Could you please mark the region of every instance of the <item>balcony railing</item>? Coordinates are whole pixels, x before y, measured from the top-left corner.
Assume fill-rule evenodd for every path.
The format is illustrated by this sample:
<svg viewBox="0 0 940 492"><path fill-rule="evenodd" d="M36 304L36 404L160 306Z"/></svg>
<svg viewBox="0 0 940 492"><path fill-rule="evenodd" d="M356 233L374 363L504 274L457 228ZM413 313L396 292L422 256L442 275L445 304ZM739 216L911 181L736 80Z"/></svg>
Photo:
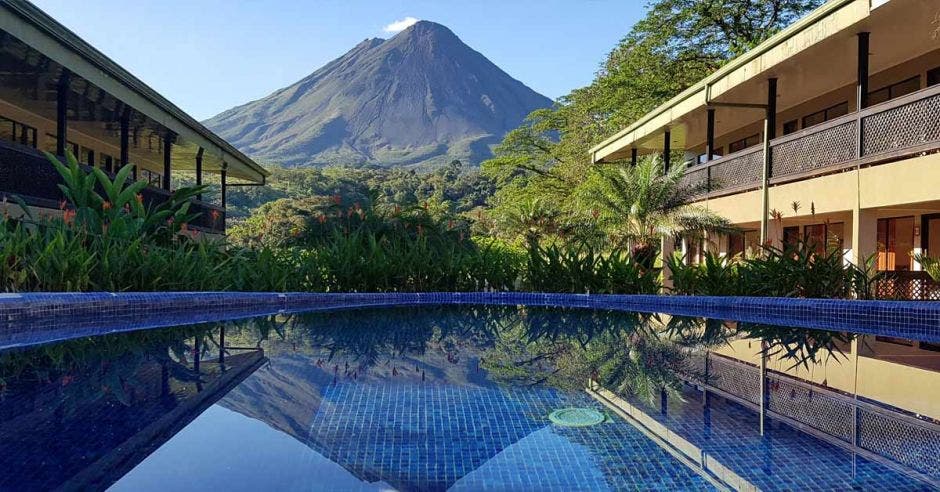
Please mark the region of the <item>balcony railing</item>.
<svg viewBox="0 0 940 492"><path fill-rule="evenodd" d="M924 453L923 449L936 449L940 444L940 425L931 419L918 417L897 408L810 383L787 374L768 370L762 384L761 370L756 366L718 354L698 352L689 358L685 378L706 389L756 411L760 410L762 399L768 416L843 448L912 475L933 484L940 483L940 456L935 453ZM917 443L906 447L898 443Z"/></svg>
<svg viewBox="0 0 940 492"><path fill-rule="evenodd" d="M55 169L47 160L44 155L32 148L0 140L0 196L17 195L29 205L39 207L56 209L64 198L58 185L62 183L61 177ZM194 199L189 211L200 214L189 226L194 229L218 234L225 233L225 209ZM141 193L146 208L166 201L170 195L169 191L148 186Z"/></svg>
<svg viewBox="0 0 940 492"><path fill-rule="evenodd" d="M880 299L901 300L917 300L940 301L940 284L924 271L892 271L884 273L884 277L878 280L875 285L875 296Z"/></svg>
<svg viewBox="0 0 940 492"><path fill-rule="evenodd" d="M771 141L770 184L778 184L806 179L825 174L902 159L923 153L940 150L940 85L912 93L829 121ZM700 165L692 166L687 171L685 183L706 190L697 199L710 198L756 189L761 186L763 165L763 150L760 145Z"/></svg>

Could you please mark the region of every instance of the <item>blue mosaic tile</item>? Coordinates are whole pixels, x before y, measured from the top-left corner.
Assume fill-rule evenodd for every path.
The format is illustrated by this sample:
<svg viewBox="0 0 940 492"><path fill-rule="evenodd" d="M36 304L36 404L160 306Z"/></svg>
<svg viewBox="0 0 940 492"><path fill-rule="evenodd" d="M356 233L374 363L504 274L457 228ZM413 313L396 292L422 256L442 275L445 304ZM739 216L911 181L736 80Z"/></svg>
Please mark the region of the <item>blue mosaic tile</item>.
<svg viewBox="0 0 940 492"><path fill-rule="evenodd" d="M166 293L37 293L0 295L0 348L41 343L97 334L220 320L272 313L344 308L427 305L460 305L475 304L547 306L615 310L711 318L803 328L820 329L940 342L940 302L898 301L867 301L781 298L637 295L592 295L514 292L428 293L276 293L170 292Z"/></svg>

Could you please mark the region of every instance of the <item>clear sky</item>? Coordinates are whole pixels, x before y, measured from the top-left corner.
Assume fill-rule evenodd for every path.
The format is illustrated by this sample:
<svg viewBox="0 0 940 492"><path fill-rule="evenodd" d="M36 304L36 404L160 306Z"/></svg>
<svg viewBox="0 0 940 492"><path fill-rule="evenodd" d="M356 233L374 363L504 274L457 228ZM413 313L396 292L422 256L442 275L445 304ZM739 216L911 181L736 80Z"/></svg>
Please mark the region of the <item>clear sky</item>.
<svg viewBox="0 0 940 492"><path fill-rule="evenodd" d="M231 107L257 99L302 78L367 38L392 36L383 28L408 17L438 22L451 28L461 39L516 78L552 99L589 83L606 54L644 13L644 1L636 0L204 0L33 0L38 6L196 118L205 119Z"/></svg>

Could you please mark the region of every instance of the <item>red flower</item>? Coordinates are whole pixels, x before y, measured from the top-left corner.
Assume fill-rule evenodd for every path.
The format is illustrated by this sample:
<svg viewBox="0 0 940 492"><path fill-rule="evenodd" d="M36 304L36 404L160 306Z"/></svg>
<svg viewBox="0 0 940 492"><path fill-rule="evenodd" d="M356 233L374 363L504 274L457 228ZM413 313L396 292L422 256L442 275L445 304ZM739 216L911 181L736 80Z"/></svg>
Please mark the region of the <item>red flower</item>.
<svg viewBox="0 0 940 492"><path fill-rule="evenodd" d="M319 223L323 224L324 223L327 221L327 217L325 215L321 214L318 217L318 219Z"/></svg>
<svg viewBox="0 0 940 492"><path fill-rule="evenodd" d="M67 206L67 202L66 200L62 200L59 204L59 209L61 210L65 210Z"/></svg>
<svg viewBox="0 0 940 492"><path fill-rule="evenodd" d="M340 205L342 201L342 197L338 194L334 194L332 197L332 200L335 205Z"/></svg>

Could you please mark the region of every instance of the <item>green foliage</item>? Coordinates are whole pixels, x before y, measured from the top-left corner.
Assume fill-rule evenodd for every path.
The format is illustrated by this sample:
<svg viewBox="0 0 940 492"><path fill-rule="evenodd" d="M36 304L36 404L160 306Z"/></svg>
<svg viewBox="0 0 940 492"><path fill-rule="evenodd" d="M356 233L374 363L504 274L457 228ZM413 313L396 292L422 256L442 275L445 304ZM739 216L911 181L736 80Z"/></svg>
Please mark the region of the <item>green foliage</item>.
<svg viewBox="0 0 940 492"><path fill-rule="evenodd" d="M721 231L731 230L731 225L725 220L701 206L685 205L701 190L684 186L682 182L685 171L685 165L674 166L664 173L661 159L649 158L641 161L635 166L616 166L612 168L598 167L594 173L597 178L589 181L582 189L579 199L589 207L599 210L602 225L616 244L629 245L658 246L660 238L676 236L688 232Z"/></svg>
<svg viewBox="0 0 940 492"><path fill-rule="evenodd" d="M594 206L576 198L590 195L590 190L598 185L595 166L590 162L589 149L713 72L731 59L764 40L821 4L824 0L655 0L650 3L646 16L635 25L608 55L592 83L561 98L554 108L534 111L519 128L509 133L495 150L494 158L482 164L483 174L494 180L499 188L490 202L493 218L509 214L522 203L538 199L557 205L558 223L578 222Z"/></svg>
<svg viewBox="0 0 940 492"><path fill-rule="evenodd" d="M868 258L860 266L845 261L841 248L831 248L820 253L812 244L801 242L781 249L770 246L763 246L760 254L748 259L721 257L713 253L706 253L703 262L697 265L686 265L678 254L666 260L673 283L672 292L684 295L742 296L859 299L873 299L873 286L882 274L874 270L873 257Z"/></svg>
<svg viewBox="0 0 940 492"><path fill-rule="evenodd" d="M70 154L65 165L49 155L50 162L63 177L62 189L66 200L62 203L60 216L35 220L26 213L26 220L13 219L5 215L0 221L0 291L86 291L283 290L291 288L291 258L268 250L257 251L228 247L219 240L203 237L186 226L197 215L189 213L189 198L198 193L201 188L183 188L176 191L167 202L150 209L145 208L139 193L147 183L140 181L128 184L129 167L120 170L113 180L99 170L86 174Z"/></svg>
<svg viewBox="0 0 940 492"><path fill-rule="evenodd" d="M528 258L525 272L524 285L527 290L542 292L593 293L610 294L649 294L658 292L659 288L657 281L658 271L647 267L636 261L629 251L620 249L602 253L586 243L575 242L564 244L551 243L545 247L532 240L528 248Z"/></svg>

